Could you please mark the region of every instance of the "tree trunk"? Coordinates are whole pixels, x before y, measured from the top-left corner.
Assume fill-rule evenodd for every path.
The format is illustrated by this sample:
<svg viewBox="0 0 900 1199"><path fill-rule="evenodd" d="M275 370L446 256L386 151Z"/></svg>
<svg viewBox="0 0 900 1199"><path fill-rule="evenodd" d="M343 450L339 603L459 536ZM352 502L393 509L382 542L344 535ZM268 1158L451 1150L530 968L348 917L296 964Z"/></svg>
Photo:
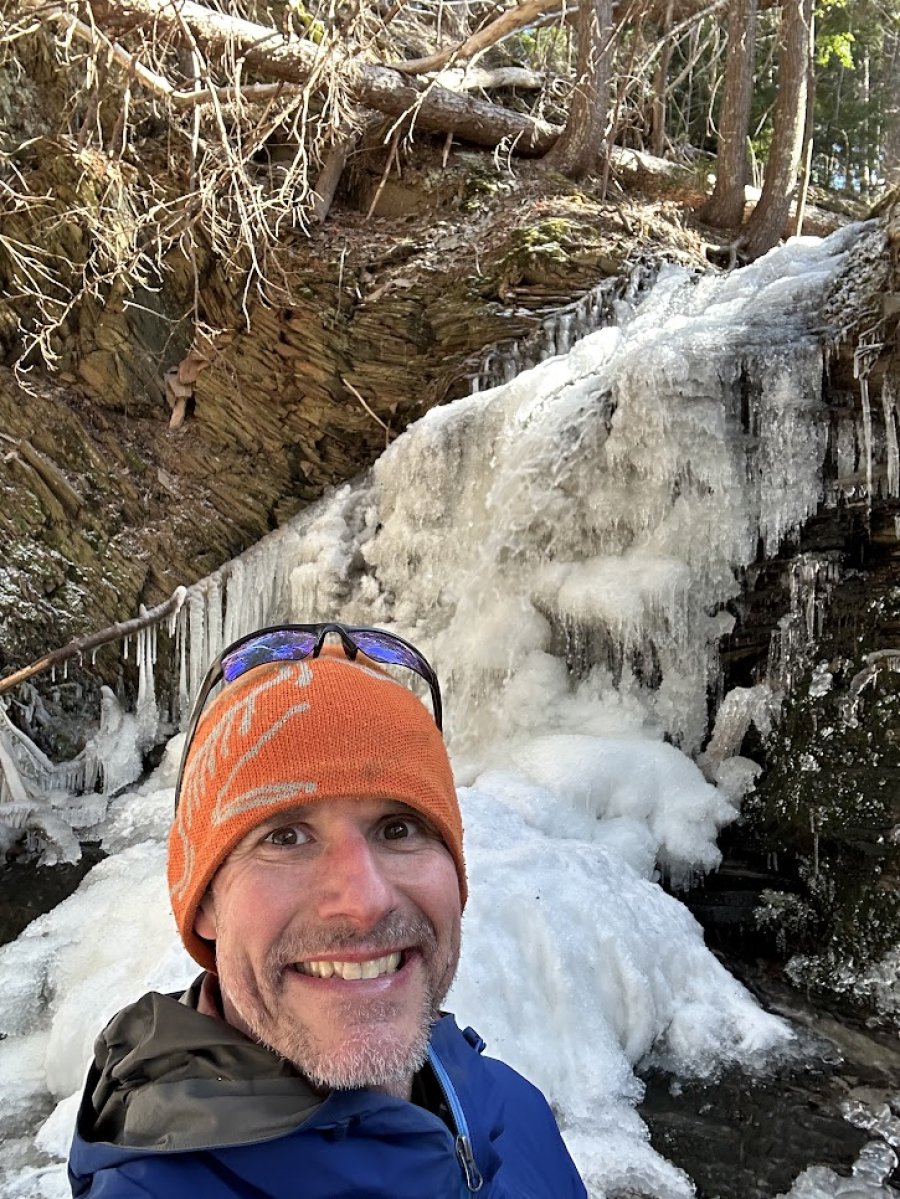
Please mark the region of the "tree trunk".
<svg viewBox="0 0 900 1199"><path fill-rule="evenodd" d="M596 168L606 137L609 79L609 54L612 26L612 0L583 0L578 9L576 31L578 44L577 65L577 81L573 90L567 122L564 130L545 159L547 163L571 178L576 179Z"/></svg>
<svg viewBox="0 0 900 1199"><path fill-rule="evenodd" d="M815 44L815 13L811 13L811 25L809 43L810 62L805 111L800 181L797 194L794 234L799 237L802 233L806 207L811 179L815 112L815 94L816 90L814 50Z"/></svg>
<svg viewBox="0 0 900 1199"><path fill-rule="evenodd" d="M756 258L775 246L780 239L789 215L792 196L795 190L803 140L807 92L810 82L812 15L812 0L785 0L782 11L778 75L778 93L775 107L773 140L761 197L748 223L742 247L751 258Z"/></svg>
<svg viewBox="0 0 900 1199"><path fill-rule="evenodd" d="M871 190L873 178L872 164L873 152L873 140L871 124L870 56L867 49L863 57L862 66L863 70L861 84L862 98L865 114L863 125L864 144L861 148L860 177L860 189L863 196L868 197Z"/></svg>
<svg viewBox="0 0 900 1199"><path fill-rule="evenodd" d="M654 80L654 89L651 120L651 152L658 157L662 157L665 151L666 101L666 88L668 77L668 69L672 54L671 30L673 11L673 0L668 0L662 35L665 43L660 53Z"/></svg>
<svg viewBox="0 0 900 1199"><path fill-rule="evenodd" d="M214 10L192 0L183 0L177 5L165 0L94 0L86 24L94 23L109 37L140 28L149 35L167 35L183 41L186 28L208 52L233 54L261 74L295 83L305 81L321 64L322 52L310 40L284 37L281 31ZM407 77L392 69L349 58L336 65L354 102L393 117L413 114L416 126L428 131L450 132L477 145L495 146L507 139L518 153L544 154L557 138L558 128L493 104ZM69 24L69 15L56 9L52 16ZM611 0L599 0L608 7Z"/></svg>
<svg viewBox="0 0 900 1199"><path fill-rule="evenodd" d="M757 0L732 0L729 15L726 73L720 123L715 186L712 194L698 214L699 219L716 228L736 228L742 223L745 201L745 188L748 176L747 140L752 98Z"/></svg>
<svg viewBox="0 0 900 1199"><path fill-rule="evenodd" d="M884 95L884 179L889 187L900 187L900 32L894 31L884 42L884 60L886 64L881 77L886 81L886 95Z"/></svg>
<svg viewBox="0 0 900 1199"><path fill-rule="evenodd" d="M885 152L883 170L888 187L900 186L900 34L894 33L887 42L884 52L885 58L890 64L884 72L887 89L884 106L885 136Z"/></svg>

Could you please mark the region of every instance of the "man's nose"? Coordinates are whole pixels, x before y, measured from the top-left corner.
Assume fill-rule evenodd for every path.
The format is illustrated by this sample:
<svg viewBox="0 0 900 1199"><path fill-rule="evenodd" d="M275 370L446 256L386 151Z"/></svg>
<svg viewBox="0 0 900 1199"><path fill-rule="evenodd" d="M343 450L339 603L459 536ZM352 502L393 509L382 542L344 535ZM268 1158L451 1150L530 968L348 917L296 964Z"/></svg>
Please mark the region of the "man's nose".
<svg viewBox="0 0 900 1199"><path fill-rule="evenodd" d="M361 929L371 928L394 908L396 899L394 889L387 877L376 850L367 837L356 830L335 838L319 860L320 875L317 881L317 908L320 919L343 920L354 923Z"/></svg>

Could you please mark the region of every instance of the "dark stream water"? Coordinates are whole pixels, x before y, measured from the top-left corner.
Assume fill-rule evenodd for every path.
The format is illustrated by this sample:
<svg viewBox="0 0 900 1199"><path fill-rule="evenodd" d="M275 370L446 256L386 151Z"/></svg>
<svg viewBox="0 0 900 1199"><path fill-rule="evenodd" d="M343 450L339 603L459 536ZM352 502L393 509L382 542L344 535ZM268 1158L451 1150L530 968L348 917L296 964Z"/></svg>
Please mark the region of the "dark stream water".
<svg viewBox="0 0 900 1199"><path fill-rule="evenodd" d="M0 946L15 939L32 920L56 906L76 890L82 879L95 864L106 856L97 844L82 844L82 858L77 864L48 867L35 867L33 863L26 860L10 861L0 867Z"/></svg>
<svg viewBox="0 0 900 1199"><path fill-rule="evenodd" d="M778 980L770 963L730 960L724 963L753 992L764 1007L790 1020L798 1035L798 1054L757 1079L742 1071L727 1071L710 1084L685 1082L656 1074L646 1077L647 1091L640 1111L651 1132L653 1146L693 1177L700 1199L770 1199L789 1190L797 1175L810 1165L824 1165L847 1177L862 1148L874 1137L851 1123L841 1113L842 1102L856 1100L873 1111L895 1099L900 1091L900 1040L884 1028L868 1027L860 1018L819 1010L800 993ZM887 1182L900 1188L899 1169Z"/></svg>
<svg viewBox="0 0 900 1199"><path fill-rule="evenodd" d="M900 1041L886 1030L867 1026L862 1019L820 1010L779 980L772 964L723 954L726 966L750 988L765 1007L791 1020L798 1030L800 1046L795 1059L756 1079L742 1071L727 1071L710 1083L687 1082L660 1074L646 1075L646 1097L639 1110L650 1130L653 1145L694 1179L699 1199L770 1199L789 1190L795 1178L809 1165L824 1165L847 1177L862 1147L873 1138L841 1116L840 1103L854 1097L874 1109L900 1094ZM32 919L64 900L103 853L97 846L88 846L79 865L38 869L23 861L0 866L0 944L15 938ZM889 1179L900 1197L900 1169Z"/></svg>

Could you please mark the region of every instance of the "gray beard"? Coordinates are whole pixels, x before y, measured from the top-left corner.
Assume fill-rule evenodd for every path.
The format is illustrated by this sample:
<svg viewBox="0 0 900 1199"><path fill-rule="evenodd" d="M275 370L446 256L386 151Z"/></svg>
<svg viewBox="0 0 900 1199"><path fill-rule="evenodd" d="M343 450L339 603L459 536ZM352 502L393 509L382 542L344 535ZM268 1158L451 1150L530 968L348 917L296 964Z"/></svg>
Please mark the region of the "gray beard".
<svg viewBox="0 0 900 1199"><path fill-rule="evenodd" d="M301 1025L277 1031L265 1027L248 1012L243 1012L232 1000L232 1004L254 1039L278 1056L289 1062L319 1090L352 1090L364 1088L385 1089L404 1088L426 1062L432 1024L438 1013L440 1001L434 1002L430 994L425 994L417 1031L412 1041L385 1041L383 1037L374 1045L365 1025L345 1036L340 1061L325 1058L308 1029ZM368 1005L371 1015L378 1015L378 1004Z"/></svg>
<svg viewBox="0 0 900 1199"><path fill-rule="evenodd" d="M334 930L324 937L321 930L294 929L273 947L264 966L265 995L246 1001L239 980L231 979L228 962L218 962L222 997L252 1038L291 1064L319 1090L383 1089L402 1094L426 1061L431 1028L452 980L456 963L437 963L437 940L432 925L424 916L408 919L390 915L362 939L357 930ZM324 1052L312 1031L298 1018L288 1024L272 1000L283 989L285 968L295 961L333 954L345 949L357 947L364 942L368 949L387 951L400 942L419 945L426 968L426 980L414 1036L392 1037L385 1032L396 1003L389 999L368 1004L364 1015L350 999L345 1006L346 1027L339 1060ZM373 1038L372 1023L380 1029ZM340 1021L341 1009L336 1007L336 1018Z"/></svg>

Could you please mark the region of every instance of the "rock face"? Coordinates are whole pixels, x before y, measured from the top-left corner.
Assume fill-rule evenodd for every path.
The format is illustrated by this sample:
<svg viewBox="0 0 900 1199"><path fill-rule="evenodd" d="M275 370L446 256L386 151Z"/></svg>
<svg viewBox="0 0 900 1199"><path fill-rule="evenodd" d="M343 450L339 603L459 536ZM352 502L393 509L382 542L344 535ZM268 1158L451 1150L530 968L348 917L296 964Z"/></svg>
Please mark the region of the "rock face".
<svg viewBox="0 0 900 1199"><path fill-rule="evenodd" d="M700 916L714 921L721 941L736 951L774 953L785 961L789 979L832 1003L868 1008L892 1026L900 1026L900 812L896 781L900 764L898 709L900 702L900 505L895 477L896 415L893 406L900 391L900 335L894 297L900 282L900 202L896 196L884 206L889 255L886 290L870 313L872 356L856 353L856 367L872 367L867 377L872 465L859 448L854 475L834 436L827 486L838 488L840 498L808 524L792 553L758 566L739 606L737 627L725 652L726 684L747 685L780 668L779 656L794 663L781 677L785 697L781 723L766 743L745 746L745 752L765 766L756 790L744 803L741 824L726 835L727 864L722 879L691 899ZM833 372L829 394L836 416L860 408L859 383L840 362Z"/></svg>
<svg viewBox="0 0 900 1199"><path fill-rule="evenodd" d="M846 515L819 518L803 540L828 544L819 583L818 611L821 628L788 686L780 725L755 755L766 767L754 793L744 803L741 826L728 839L732 856L756 867L755 919L763 938L751 947L758 952L761 945L786 960L789 978L833 1001L868 1004L890 1023L900 1023L900 992L897 988L897 951L900 939L900 804L895 783L900 763L897 717L900 688L897 630L900 626L900 561L894 535L888 544L865 540ZM841 574L826 588L822 575L837 568Z"/></svg>

